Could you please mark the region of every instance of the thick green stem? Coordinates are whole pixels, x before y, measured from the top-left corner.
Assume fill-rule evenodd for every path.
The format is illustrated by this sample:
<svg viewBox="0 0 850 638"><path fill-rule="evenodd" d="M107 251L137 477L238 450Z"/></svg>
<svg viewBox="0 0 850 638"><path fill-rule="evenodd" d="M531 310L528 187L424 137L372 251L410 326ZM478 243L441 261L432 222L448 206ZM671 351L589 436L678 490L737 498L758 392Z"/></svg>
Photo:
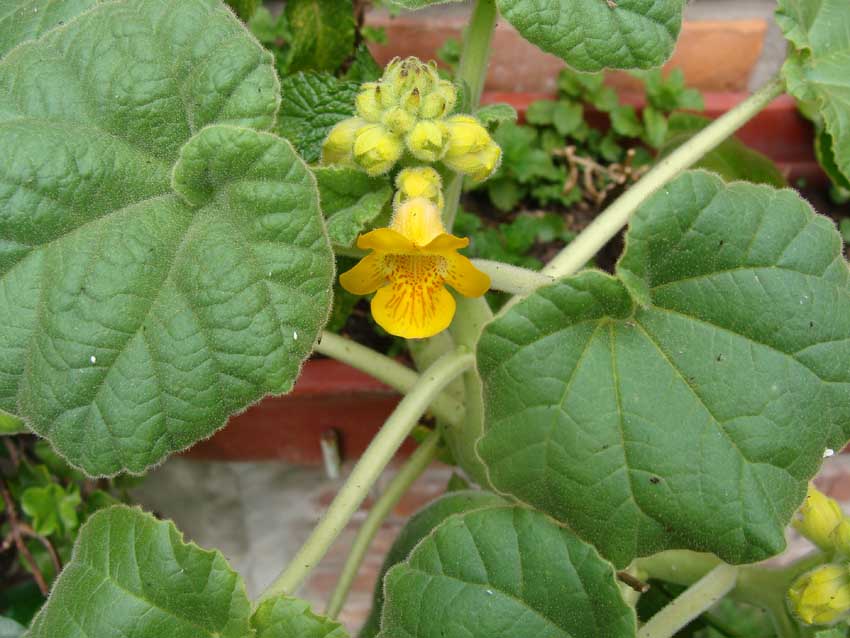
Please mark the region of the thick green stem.
<svg viewBox="0 0 850 638"><path fill-rule="evenodd" d="M358 343L330 332L323 332L320 342L315 346L315 351L348 364L370 375L403 393L410 391L416 384L420 377L415 371L388 357ZM442 393L434 399L431 407L436 417L449 423L456 424L460 423L464 412L464 407L460 402Z"/></svg>
<svg viewBox="0 0 850 638"><path fill-rule="evenodd" d="M631 187L603 212L574 240L563 249L543 270L545 274L555 277L564 277L572 274L582 267L611 239L624 227L634 212L654 193L717 146L758 113L784 91L784 82L776 77L739 105L713 122L687 142L661 161L641 179Z"/></svg>
<svg viewBox="0 0 850 638"><path fill-rule="evenodd" d="M283 572L260 596L260 601L279 595L292 595L315 567L351 519L384 469L432 401L450 381L473 365L474 357L464 347L455 352L446 354L420 376L415 385L399 404L365 451L348 478L307 540Z"/></svg>
<svg viewBox="0 0 850 638"><path fill-rule="evenodd" d="M441 436L438 432L433 432L421 444L411 456L402 468L398 471L381 496L371 508L367 517L361 526L349 550L348 556L341 572L339 580L328 604L326 615L332 619L336 618L343 606L356 575L372 541L386 518L411 486L437 455Z"/></svg>
<svg viewBox="0 0 850 638"><path fill-rule="evenodd" d="M486 78L492 39L498 16L495 0L477 0L465 37L456 79L468 89L468 106L470 111L474 111L478 106ZM445 194L446 203L443 216L446 228L451 231L457 211L463 183L463 176L455 174L448 183Z"/></svg>
<svg viewBox="0 0 850 638"><path fill-rule="evenodd" d="M696 582L688 589L650 619L638 632L637 638L670 638L711 607L721 598L733 589L737 580L738 568L730 565L720 564Z"/></svg>
<svg viewBox="0 0 850 638"><path fill-rule="evenodd" d="M491 280L491 288L513 294L526 295L540 287L556 281L553 277L531 270L497 261L476 259L472 262L480 270L488 275Z"/></svg>

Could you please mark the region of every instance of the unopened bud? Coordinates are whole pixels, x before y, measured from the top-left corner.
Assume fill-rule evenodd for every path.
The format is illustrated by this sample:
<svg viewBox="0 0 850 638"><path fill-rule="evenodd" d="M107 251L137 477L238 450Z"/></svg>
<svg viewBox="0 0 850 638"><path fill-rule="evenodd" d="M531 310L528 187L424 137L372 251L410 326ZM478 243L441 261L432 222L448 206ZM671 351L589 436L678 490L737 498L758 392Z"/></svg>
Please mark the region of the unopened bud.
<svg viewBox="0 0 850 638"><path fill-rule="evenodd" d="M394 207L396 208L407 200L421 198L427 199L434 203L440 211L444 206L444 200L441 188L442 184L439 174L433 169L429 167L415 167L401 170L396 178L397 190L393 200Z"/></svg>
<svg viewBox="0 0 850 638"><path fill-rule="evenodd" d="M358 130L355 137L353 152L355 161L371 176L382 174L388 171L403 154L403 145L400 138L390 132L382 124L368 124Z"/></svg>
<svg viewBox="0 0 850 638"><path fill-rule="evenodd" d="M793 612L806 624L831 624L850 616L850 575L846 566L825 564L805 574L795 581L788 593L789 604Z"/></svg>
<svg viewBox="0 0 850 638"><path fill-rule="evenodd" d="M348 118L335 125L329 133L323 144L321 160L322 164L346 164L352 161L353 149L357 132L367 123L360 118Z"/></svg>
<svg viewBox="0 0 850 638"><path fill-rule="evenodd" d="M407 146L413 156L423 161L432 162L439 160L445 152L446 148L446 140L444 134L444 128L438 124L434 122L426 120L420 120L407 135L406 140Z"/></svg>
<svg viewBox="0 0 850 638"><path fill-rule="evenodd" d="M829 552L834 550L833 541L831 536L833 532L844 519L843 513L837 502L823 494L810 483L805 501L798 511L798 515L792 523L797 530L822 550Z"/></svg>
<svg viewBox="0 0 850 638"><path fill-rule="evenodd" d="M390 228L411 240L417 245L423 246L445 231L442 221L440 210L430 200L422 198L415 198L407 201L397 208L391 220Z"/></svg>
<svg viewBox="0 0 850 638"><path fill-rule="evenodd" d="M850 520L844 518L835 528L831 534L829 539L832 548L839 554L846 558L850 558Z"/></svg>
<svg viewBox="0 0 850 638"><path fill-rule="evenodd" d="M395 107L386 111L382 117L382 121L389 130L397 135L403 135L410 131L416 121L415 117L403 108Z"/></svg>
<svg viewBox="0 0 850 638"><path fill-rule="evenodd" d="M454 108L457 97L456 89L452 83L444 80L440 80L437 86L423 99L419 112L421 117L429 119L441 118L449 114Z"/></svg>
<svg viewBox="0 0 850 638"><path fill-rule="evenodd" d="M355 102L357 113L360 117L370 122L379 122L383 113L383 107L380 100L381 90L379 83L370 82L362 85L361 90L355 98Z"/></svg>

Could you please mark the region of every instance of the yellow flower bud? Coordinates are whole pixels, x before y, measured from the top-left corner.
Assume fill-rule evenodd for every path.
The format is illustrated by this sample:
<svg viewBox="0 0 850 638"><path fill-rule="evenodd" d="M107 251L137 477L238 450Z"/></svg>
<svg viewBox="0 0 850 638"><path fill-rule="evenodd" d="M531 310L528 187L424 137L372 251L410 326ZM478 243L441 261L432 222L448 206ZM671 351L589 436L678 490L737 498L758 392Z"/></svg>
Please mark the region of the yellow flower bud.
<svg viewBox="0 0 850 638"><path fill-rule="evenodd" d="M371 82L362 84L361 90L355 98L355 102L357 113L360 117L370 122L380 122L383 112L383 107L380 101L381 91L381 86L377 83Z"/></svg>
<svg viewBox="0 0 850 638"><path fill-rule="evenodd" d="M793 522L793 526L803 535L824 551L830 552L834 550L833 541L831 537L832 533L844 519L843 513L837 502L829 498L817 490L814 486L810 483L805 501L798 511L798 516Z"/></svg>
<svg viewBox="0 0 850 638"><path fill-rule="evenodd" d="M453 156L459 156L480 151L492 143L489 133L475 118L469 115L456 115L447 119L445 123L449 139L449 148L447 152Z"/></svg>
<svg viewBox="0 0 850 638"><path fill-rule="evenodd" d="M429 119L437 119L445 116L452 111L455 105L457 97L456 90L453 84L445 80L440 80L436 88L425 96L420 107L419 112L421 117Z"/></svg>
<svg viewBox="0 0 850 638"><path fill-rule="evenodd" d="M415 198L405 202L395 211L389 227L412 241L417 245L424 246L439 235L445 233L440 211L430 200L422 198Z"/></svg>
<svg viewBox="0 0 850 638"><path fill-rule="evenodd" d="M367 124L364 120L355 117L341 121L332 128L323 144L321 162L325 164L343 164L351 162L355 138L358 131Z"/></svg>
<svg viewBox="0 0 850 638"><path fill-rule="evenodd" d="M445 152L446 148L446 141L443 127L434 122L426 120L420 120L407 135L406 140L407 146L413 156L418 159L428 162L433 162L439 160Z"/></svg>
<svg viewBox="0 0 850 638"><path fill-rule="evenodd" d="M819 567L798 578L791 587L788 593L789 604L793 612L806 624L830 624L850 616L850 574L847 567L828 563Z"/></svg>
<svg viewBox="0 0 850 638"><path fill-rule="evenodd" d="M830 536L830 543L832 548L846 558L850 558L850 520L844 518L834 529Z"/></svg>
<svg viewBox="0 0 850 638"><path fill-rule="evenodd" d="M355 136L353 152L355 161L370 175L374 176L388 172L403 153L403 145L400 139L389 131L381 124L367 124L358 130Z"/></svg>
<svg viewBox="0 0 850 638"><path fill-rule="evenodd" d="M396 184L397 190L393 200L394 208L398 208L401 204L410 199L425 198L434 203L441 211L444 206L444 199L441 189L442 184L439 174L433 169L429 167L416 167L403 169L396 178Z"/></svg>
<svg viewBox="0 0 850 638"><path fill-rule="evenodd" d="M406 110L398 107L394 107L386 111L383 116L382 121L389 130L397 135L404 135L414 126L416 119Z"/></svg>

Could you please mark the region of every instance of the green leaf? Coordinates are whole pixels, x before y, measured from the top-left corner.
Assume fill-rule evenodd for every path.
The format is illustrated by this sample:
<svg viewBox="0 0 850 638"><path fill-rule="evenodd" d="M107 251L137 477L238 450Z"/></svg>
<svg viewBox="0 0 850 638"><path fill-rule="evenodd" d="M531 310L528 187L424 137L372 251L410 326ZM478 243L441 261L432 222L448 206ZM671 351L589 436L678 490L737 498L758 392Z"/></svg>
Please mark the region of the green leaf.
<svg viewBox="0 0 850 638"><path fill-rule="evenodd" d="M739 180L779 187L787 186L787 181L775 163L768 157L750 148L735 137L729 137L704 157L694 166L718 173L726 182ZM675 113L669 117L669 135L659 152L659 158L663 158L690 139L712 121L708 118L687 113Z"/></svg>
<svg viewBox="0 0 850 638"><path fill-rule="evenodd" d="M25 627L19 624L13 619L4 617L0 617L0 638L21 638L26 631Z"/></svg>
<svg viewBox="0 0 850 638"><path fill-rule="evenodd" d="M271 128L279 102L277 77L270 58L226 7L212 0L107 2L35 41L20 45L0 62L0 147L13 150L0 156L0 295L6 301L0 308L0 409L20 416L73 465L94 476L140 471L222 427L228 416L265 396L289 391L327 313L332 273L331 251L323 227L314 179L285 140L244 127Z"/></svg>
<svg viewBox="0 0 850 638"><path fill-rule="evenodd" d="M366 44L361 43L356 50L351 64L343 77L344 80L360 84L365 82L376 81L382 76L383 70L381 66L375 60Z"/></svg>
<svg viewBox="0 0 850 638"><path fill-rule="evenodd" d="M33 529L38 533L45 536L49 536L55 533L67 534L77 529L79 525L79 519L77 509L81 502L80 492L76 486L69 487L67 491L60 485L53 483L45 487L30 487L23 492L21 500L21 507L24 512L33 522Z"/></svg>
<svg viewBox="0 0 850 638"><path fill-rule="evenodd" d="M618 107L611 111L610 116L612 128L618 134L625 137L631 137L636 138L642 136L644 132L644 128L640 120L634 107L630 105L626 105Z"/></svg>
<svg viewBox="0 0 850 638"><path fill-rule="evenodd" d="M333 72L353 53L355 39L355 25L352 0L288 0L285 6L285 11L292 35L289 72L310 70Z"/></svg>
<svg viewBox="0 0 850 638"><path fill-rule="evenodd" d="M475 113L475 117L486 127L493 130L504 122L516 122L518 116L515 108L509 104L503 103L497 103L484 106L478 109Z"/></svg>
<svg viewBox="0 0 850 638"><path fill-rule="evenodd" d="M0 410L0 436L6 435L10 435L29 432L28 431L23 421L17 417Z"/></svg>
<svg viewBox="0 0 850 638"><path fill-rule="evenodd" d="M328 73L297 73L283 78L282 89L283 101L278 120L278 133L291 141L305 161L310 163L317 162L320 157L322 143L333 126L340 121L354 115L354 100L359 89L359 83L338 80Z"/></svg>
<svg viewBox="0 0 850 638"><path fill-rule="evenodd" d="M352 245L360 233L372 228L375 222L385 210L393 194L393 190L389 179L385 177L370 177L362 171L350 168L336 167L315 167L313 171L317 179L323 212L327 220L328 233L332 243L347 247Z"/></svg>
<svg viewBox="0 0 850 638"><path fill-rule="evenodd" d="M389 0L390 4L413 10L424 8L431 5L439 4L443 4L451 2L460 2L463 0Z"/></svg>
<svg viewBox="0 0 850 638"><path fill-rule="evenodd" d="M60 636L94 636L101 638L244 638L254 635L250 625L251 607L242 581L219 552L205 551L193 544L186 544L172 522L158 520L138 509L115 507L94 514L80 532L72 558L53 587L50 599L36 618L28 636L32 638L56 638Z"/></svg>
<svg viewBox="0 0 850 638"><path fill-rule="evenodd" d="M644 141L650 146L654 148L660 148L667 138L668 132L668 121L664 114L651 106L646 106L643 111L642 116L644 127Z"/></svg>
<svg viewBox="0 0 850 638"><path fill-rule="evenodd" d="M584 121L584 108L580 103L561 100L556 103L552 113L552 122L559 133L563 136L571 135Z"/></svg>
<svg viewBox="0 0 850 638"><path fill-rule="evenodd" d="M384 602L384 576L390 568L406 559L416 545L446 519L456 514L506 504L503 498L489 492L462 489L447 494L430 503L411 517L399 533L385 559L375 587L372 610L359 634L360 638L373 638L378 634L380 627L380 620Z"/></svg>
<svg viewBox="0 0 850 638"><path fill-rule="evenodd" d="M556 104L555 100L537 100L530 104L526 112L526 120L528 123L542 126L551 125L553 122L553 117Z"/></svg>
<svg viewBox="0 0 850 638"><path fill-rule="evenodd" d="M599 71L605 68L648 68L659 66L670 57L681 27L684 0L618 0L610 2L603 0L496 0L500 12L520 33L523 37L543 50L558 56L578 71Z"/></svg>
<svg viewBox="0 0 850 638"><path fill-rule="evenodd" d="M261 0L226 0L226 2L241 20L246 21L246 22L251 19L257 10Z"/></svg>
<svg viewBox="0 0 850 638"><path fill-rule="evenodd" d="M834 157L834 164L846 180L850 180L850 75L847 71L850 54L850 13L844 0L779 0L776 17L781 28L793 47L782 69L788 92L800 100L812 102L812 106L819 111Z"/></svg>
<svg viewBox="0 0 850 638"><path fill-rule="evenodd" d="M256 638L348 638L349 635L339 623L322 616L313 613L308 603L300 599L284 597L265 600L254 613L251 619L251 624L256 632Z"/></svg>
<svg viewBox="0 0 850 638"><path fill-rule="evenodd" d="M477 446L493 486L562 520L617 564L670 547L713 552L730 563L754 562L776 554L785 546L784 530L820 464L825 447L840 448L850 435L850 371L845 364L850 353L850 272L841 254L841 240L831 221L816 214L795 192L742 183L727 185L709 173L694 170L668 185L637 211L626 237L627 248L617 267L618 279L591 270L540 289L487 327L478 344L478 361L487 409L485 434Z"/></svg>
<svg viewBox="0 0 850 638"><path fill-rule="evenodd" d="M491 180L487 182L487 190L489 198L495 207L504 212L508 212L513 210L522 198L524 194L524 189L513 179L506 177Z"/></svg>
<svg viewBox="0 0 850 638"><path fill-rule="evenodd" d="M380 637L408 636L412 638L438 636L462 636L472 638L488 638L496 636L533 636L539 638L628 638L636 633L635 613L621 597L612 566L601 559L594 549L540 513L518 507L495 507L449 517L416 546L406 561L392 568L385 577L386 602L382 616Z"/></svg>
<svg viewBox="0 0 850 638"><path fill-rule="evenodd" d="M64 24L97 4L100 0L64 0L60 2L53 0L11 0L10 5L17 5L10 11L6 10L0 18L0 58L17 45L28 40L32 40L53 29Z"/></svg>

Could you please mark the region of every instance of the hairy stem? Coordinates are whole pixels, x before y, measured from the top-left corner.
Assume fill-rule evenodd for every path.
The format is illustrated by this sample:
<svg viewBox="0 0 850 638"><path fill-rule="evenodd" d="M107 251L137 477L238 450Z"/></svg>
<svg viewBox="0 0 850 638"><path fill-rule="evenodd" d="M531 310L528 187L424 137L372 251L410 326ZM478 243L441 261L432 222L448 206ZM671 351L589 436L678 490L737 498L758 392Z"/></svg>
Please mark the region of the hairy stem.
<svg viewBox="0 0 850 638"><path fill-rule="evenodd" d="M366 373L405 394L414 387L420 377L415 371L390 358L356 342L325 330L314 351L345 363ZM440 419L452 424L458 424L463 416L464 408L460 402L449 396L442 394L435 398L431 406L435 416Z"/></svg>
<svg viewBox="0 0 850 638"><path fill-rule="evenodd" d="M687 142L661 161L641 179L616 200L603 212L574 240L569 244L543 269L543 273L555 277L564 277L572 274L582 267L611 239L624 227L634 212L654 193L717 146L758 113L784 91L784 82L779 78L774 78L746 100L713 122Z"/></svg>
<svg viewBox="0 0 850 638"><path fill-rule="evenodd" d="M478 106L486 78L492 40L498 16L495 0L477 0L465 37L456 79L468 88L468 106L470 111L474 111ZM446 228L451 231L457 211L463 183L463 175L455 174L448 183L445 194L446 205L443 216Z"/></svg>
<svg viewBox="0 0 850 638"><path fill-rule="evenodd" d="M355 466L350 475L309 537L283 572L260 596L260 601L276 596L293 594L322 558L353 516L384 469L432 401L450 381L473 365L474 357L463 347L445 355L423 373L386 422Z"/></svg>
<svg viewBox="0 0 850 638"><path fill-rule="evenodd" d="M393 478L380 498L376 501L359 530L350 548L349 553L327 607L326 615L332 619L336 618L343 606L356 575L372 541L386 518L411 486L437 455L440 439L440 432L434 432L427 437Z"/></svg>
<svg viewBox="0 0 850 638"><path fill-rule="evenodd" d="M472 262L480 270L488 275L491 280L491 288L513 294L526 295L540 287L556 281L553 277L531 270L497 261L476 259Z"/></svg>
<svg viewBox="0 0 850 638"><path fill-rule="evenodd" d="M650 619L638 632L637 638L670 638L711 607L721 598L731 591L736 584L738 573L738 568L727 564L720 564L696 582L688 589Z"/></svg>

